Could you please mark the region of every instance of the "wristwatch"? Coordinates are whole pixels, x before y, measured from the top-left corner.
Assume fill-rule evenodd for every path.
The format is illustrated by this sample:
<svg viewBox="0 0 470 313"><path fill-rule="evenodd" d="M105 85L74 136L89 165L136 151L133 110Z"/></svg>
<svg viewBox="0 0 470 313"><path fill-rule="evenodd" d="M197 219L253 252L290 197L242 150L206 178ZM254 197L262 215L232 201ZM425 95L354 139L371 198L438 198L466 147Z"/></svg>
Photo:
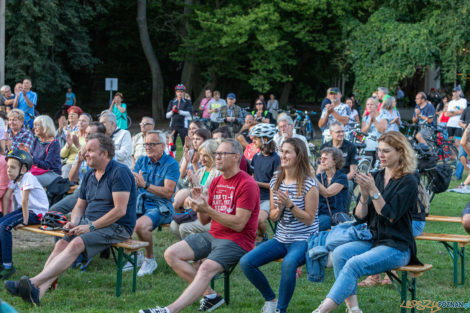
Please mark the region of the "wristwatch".
<svg viewBox="0 0 470 313"><path fill-rule="evenodd" d="M146 190L149 188L150 184L149 182L146 182L146 184L144 188Z"/></svg>
<svg viewBox="0 0 470 313"><path fill-rule="evenodd" d="M96 229L92 222L90 222L89 225L89 231L91 232L95 230Z"/></svg>
<svg viewBox="0 0 470 313"><path fill-rule="evenodd" d="M374 200L378 200L379 199L381 195L380 192L378 192L370 197Z"/></svg>

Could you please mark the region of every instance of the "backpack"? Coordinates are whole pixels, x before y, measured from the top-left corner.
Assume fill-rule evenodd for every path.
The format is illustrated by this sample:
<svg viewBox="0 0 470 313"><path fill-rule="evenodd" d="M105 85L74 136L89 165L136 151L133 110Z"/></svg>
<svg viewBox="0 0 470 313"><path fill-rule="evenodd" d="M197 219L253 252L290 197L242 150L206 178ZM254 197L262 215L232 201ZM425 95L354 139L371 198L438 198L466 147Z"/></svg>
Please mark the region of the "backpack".
<svg viewBox="0 0 470 313"><path fill-rule="evenodd" d="M448 189L452 176L452 170L449 165L445 164L438 164L432 172L433 178L433 183L431 187L433 192L436 193L440 193L445 191Z"/></svg>
<svg viewBox="0 0 470 313"><path fill-rule="evenodd" d="M51 206L56 203L59 202L68 191L70 187L70 185L69 180L60 176L58 176L52 183L47 186L46 191L47 196L49 201L49 205Z"/></svg>
<svg viewBox="0 0 470 313"><path fill-rule="evenodd" d="M417 212L420 213L425 212L426 216L429 214L430 202L430 196L427 192L425 187L422 181L418 179L418 189L417 208Z"/></svg>

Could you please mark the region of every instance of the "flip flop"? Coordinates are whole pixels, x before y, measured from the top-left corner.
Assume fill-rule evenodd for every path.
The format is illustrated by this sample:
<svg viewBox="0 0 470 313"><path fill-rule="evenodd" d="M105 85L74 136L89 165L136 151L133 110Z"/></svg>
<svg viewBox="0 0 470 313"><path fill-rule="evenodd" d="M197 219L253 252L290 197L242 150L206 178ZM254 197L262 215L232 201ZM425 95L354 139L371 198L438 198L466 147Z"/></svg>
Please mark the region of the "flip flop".
<svg viewBox="0 0 470 313"><path fill-rule="evenodd" d="M368 276L366 279L359 283L358 284L359 287L366 287L377 286L381 284L380 278L378 279L377 280L374 276L376 275L371 275L373 276Z"/></svg>

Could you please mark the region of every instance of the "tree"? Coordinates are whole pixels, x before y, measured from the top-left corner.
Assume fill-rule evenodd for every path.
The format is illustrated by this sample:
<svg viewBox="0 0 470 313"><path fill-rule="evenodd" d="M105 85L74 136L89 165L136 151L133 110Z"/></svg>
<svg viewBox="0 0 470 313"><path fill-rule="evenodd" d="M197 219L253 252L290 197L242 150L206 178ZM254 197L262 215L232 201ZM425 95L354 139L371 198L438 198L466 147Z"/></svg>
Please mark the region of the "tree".
<svg viewBox="0 0 470 313"><path fill-rule="evenodd" d="M140 38L143 50L148 62L152 75L152 115L157 120L161 120L164 118L163 101L163 92L164 84L159 62L156 56L151 43L148 31L146 13L146 0L137 0L137 22L139 29Z"/></svg>
<svg viewBox="0 0 470 313"><path fill-rule="evenodd" d="M6 16L7 47L6 52L6 61L7 79L19 81L28 76L32 78L35 90L42 92L56 92L70 85L71 81L68 69L86 71L90 71L98 61L93 55L89 45L90 41L89 31L87 25L96 15L103 12L103 4L108 1L90 0L82 3L72 0L28 1L10 0L7 5Z"/></svg>

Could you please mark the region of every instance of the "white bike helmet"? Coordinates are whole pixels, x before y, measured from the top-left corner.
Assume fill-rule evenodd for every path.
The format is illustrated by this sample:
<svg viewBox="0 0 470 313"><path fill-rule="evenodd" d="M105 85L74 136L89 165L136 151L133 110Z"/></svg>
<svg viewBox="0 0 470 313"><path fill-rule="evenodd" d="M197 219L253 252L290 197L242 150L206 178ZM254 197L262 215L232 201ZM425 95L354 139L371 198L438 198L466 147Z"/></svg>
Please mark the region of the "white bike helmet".
<svg viewBox="0 0 470 313"><path fill-rule="evenodd" d="M276 128L273 124L265 123L260 123L256 125L250 130L249 136L250 135L251 136L263 138L265 137L271 139L272 139L277 132Z"/></svg>

